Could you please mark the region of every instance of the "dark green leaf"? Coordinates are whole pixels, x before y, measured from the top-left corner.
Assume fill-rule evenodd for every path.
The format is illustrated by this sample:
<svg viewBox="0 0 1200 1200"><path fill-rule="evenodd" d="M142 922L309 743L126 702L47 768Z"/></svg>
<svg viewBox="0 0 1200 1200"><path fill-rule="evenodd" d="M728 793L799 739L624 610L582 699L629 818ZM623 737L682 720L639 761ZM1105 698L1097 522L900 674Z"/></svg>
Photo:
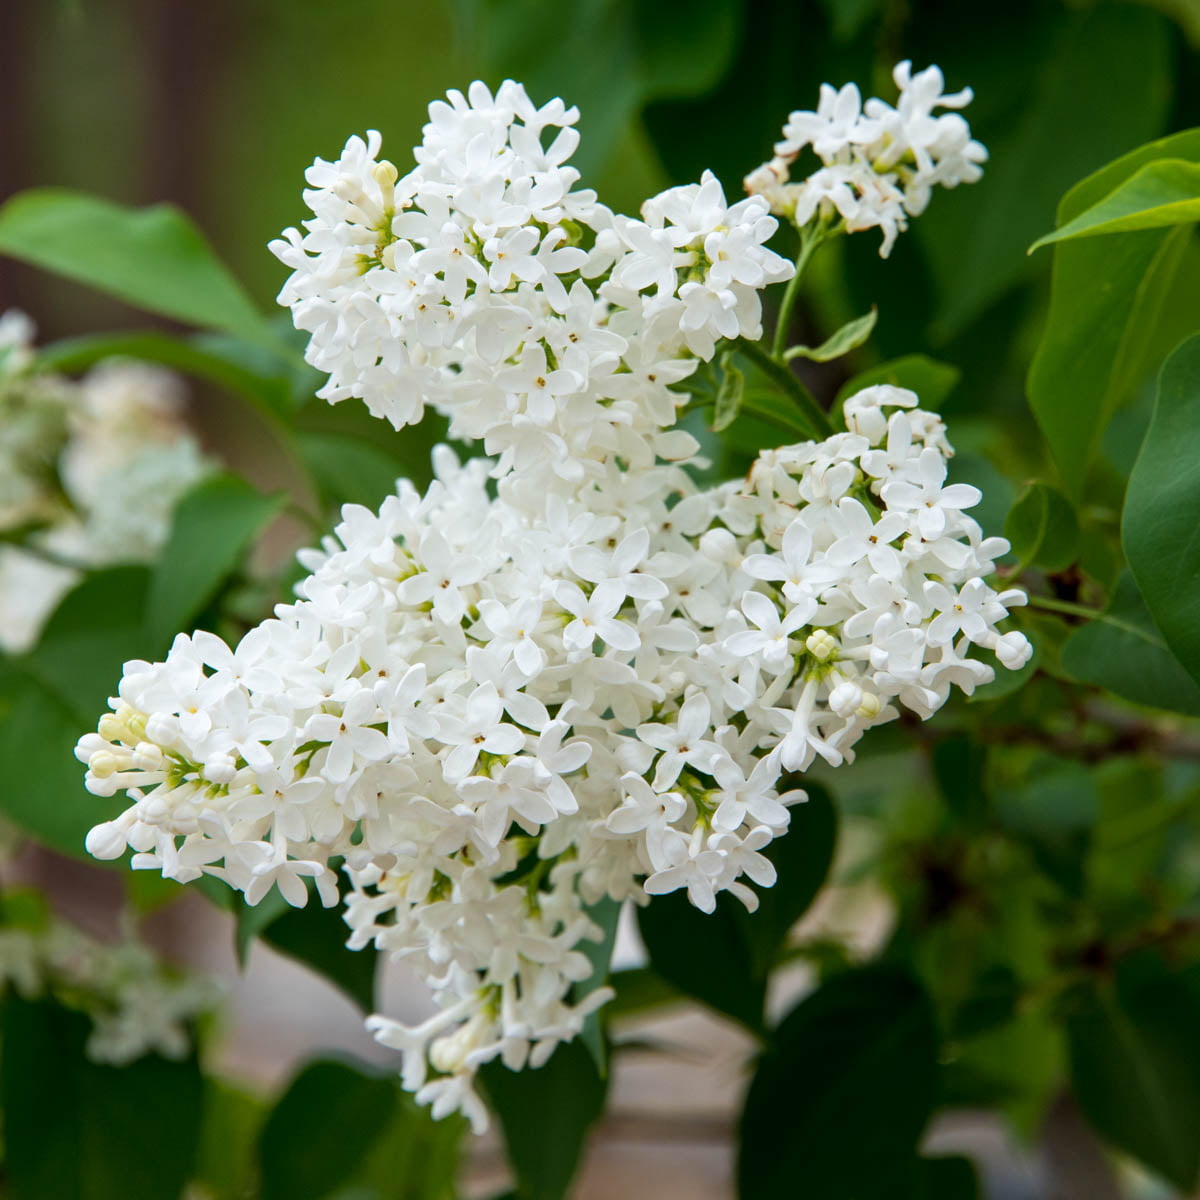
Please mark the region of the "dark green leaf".
<svg viewBox="0 0 1200 1200"><path fill-rule="evenodd" d="M1052 12L1050 21L1030 31L1030 13L1022 13L1023 40L1037 39L1036 57L1020 75L1005 62L1005 73L1021 83L1013 108L987 137L990 158L980 183L936 197L913 229L935 276L939 301L935 321L940 336L950 338L963 330L1032 270L1023 251L1050 225L1056 201L1076 181L1110 157L1158 134L1168 107L1170 71L1170 28L1160 16L1130 5L1096 5L1061 16ZM977 104L985 102L981 80L971 76L981 94Z"/></svg>
<svg viewBox="0 0 1200 1200"><path fill-rule="evenodd" d="M1082 682L1105 688L1128 700L1138 703L1193 715L1200 715L1200 687L1169 650L1145 605L1131 574L1126 570L1119 578L1108 607L1102 617L1078 628L1068 639L1062 648L1062 663L1071 674Z"/></svg>
<svg viewBox="0 0 1200 1200"><path fill-rule="evenodd" d="M810 800L792 808L789 832L771 842L763 853L775 864L779 878L772 888L757 889L761 907L752 915L732 895L720 894L715 912L706 915L692 905L682 890L654 898L650 905L638 911L639 925L654 971L679 990L737 1020L755 1032L761 1031L767 974L776 961L791 927L808 908L828 873L836 838L836 816L828 795L821 787L809 786Z"/></svg>
<svg viewBox="0 0 1200 1200"><path fill-rule="evenodd" d="M956 367L936 360L922 354L911 354L876 366L854 376L838 390L836 404L839 409L848 397L863 389L881 384L887 384L911 390L920 398L921 407L927 410L937 410L961 379L961 371Z"/></svg>
<svg viewBox="0 0 1200 1200"><path fill-rule="evenodd" d="M988 803L985 775L987 760L987 747L982 741L970 735L953 735L937 743L933 752L933 770L938 787L948 806L957 819L968 825L977 825L987 813Z"/></svg>
<svg viewBox="0 0 1200 1200"><path fill-rule="evenodd" d="M1010 510L1005 522L1004 535L1012 545L1012 549L1022 566L1036 565L1053 572L1063 570L1075 561L1079 550L1079 527L1072 505L1058 490L1041 483L1032 483Z"/></svg>
<svg viewBox="0 0 1200 1200"><path fill-rule="evenodd" d="M1200 435L1200 333L1182 344L1164 364L1159 381L1153 417L1129 482L1122 524L1122 546L1148 609L1175 657L1200 684Z"/></svg>
<svg viewBox="0 0 1200 1200"><path fill-rule="evenodd" d="M510 1162L517 1179L519 1200L560 1200L567 1195L580 1160L588 1131L603 1110L607 1087L586 1047L575 1041L560 1045L543 1067L512 1072L497 1060L484 1066L480 1076L503 1129Z"/></svg>
<svg viewBox="0 0 1200 1200"><path fill-rule="evenodd" d="M373 1012L378 953L373 945L351 951L345 944L349 935L341 906L327 908L321 905L315 889L309 886L309 903L303 908L292 908L274 888L257 906L238 905L235 946L240 961L244 963L253 939L259 937L274 948L313 970L342 991L366 1013Z"/></svg>
<svg viewBox="0 0 1200 1200"><path fill-rule="evenodd" d="M1102 199L1062 227L1035 242L1029 252L1047 244L1069 240L1194 222L1200 218L1200 164L1180 159L1164 159L1146 164Z"/></svg>
<svg viewBox="0 0 1200 1200"><path fill-rule="evenodd" d="M635 967L612 972L609 982L617 994L605 1008L610 1019L615 1019L664 1005L682 1003L688 1000L686 996L649 967Z"/></svg>
<svg viewBox="0 0 1200 1200"><path fill-rule="evenodd" d="M1103 432L1117 406L1129 396L1150 371L1161 351L1158 331L1166 316L1163 307L1191 233L1184 227L1132 232L1100 241L1089 239L1067 242L1055 248L1050 308L1044 332L1027 379L1028 398L1069 494L1079 494ZM1058 209L1058 223L1065 226L1148 163L1166 156L1200 163L1200 129L1148 144L1085 178L1065 195Z"/></svg>
<svg viewBox="0 0 1200 1200"><path fill-rule="evenodd" d="M216 351L221 344L216 338L181 338L154 332L88 335L53 343L38 353L38 364L44 368L70 374L83 371L103 360L113 357L128 357L163 365L212 383L248 400L272 419L287 416L293 407L286 363L267 355L261 371L249 370L235 358Z"/></svg>
<svg viewBox="0 0 1200 1200"><path fill-rule="evenodd" d="M725 430L735 421L741 408L745 389L745 376L734 363L732 354L726 354L721 361L721 380L716 394L712 430L717 433Z"/></svg>
<svg viewBox="0 0 1200 1200"><path fill-rule="evenodd" d="M938 1085L938 1039L931 1003L917 982L902 968L879 965L835 976L797 1006L775 1032L750 1085L741 1121L738 1178L740 1200L775 1200L782 1196L832 1196L884 1195L886 1181L909 1162L936 1100Z"/></svg>
<svg viewBox="0 0 1200 1200"><path fill-rule="evenodd" d="M372 1076L342 1062L320 1061L309 1064L296 1076L265 1122L258 1143L262 1200L321 1200L353 1177L373 1144L389 1123L400 1099L397 1087L389 1080Z"/></svg>
<svg viewBox="0 0 1200 1200"><path fill-rule="evenodd" d="M0 805L6 815L32 836L67 855L85 857L84 839L90 827L115 815L119 801L98 799L83 789L83 766L74 758L73 747L83 733L92 730L119 682L123 661L153 653L158 648L145 635L143 614L148 572L142 567L119 567L92 573L65 597L49 621L38 646L23 659L0 659L0 768L5 780Z"/></svg>
<svg viewBox="0 0 1200 1200"><path fill-rule="evenodd" d="M208 604L224 580L235 570L244 553L264 527L284 507L284 495L264 496L239 477L223 474L202 480L182 498L176 509L170 535L156 566L147 603L147 624L153 639L162 640L185 628Z"/></svg>
<svg viewBox="0 0 1200 1200"><path fill-rule="evenodd" d="M1076 1008L1067 1021L1073 1087L1082 1109L1095 1128L1112 1144L1135 1157L1186 1193L1195 1189L1200 1172L1200 997L1194 981L1169 971L1146 956L1122 963L1114 983L1099 979L1079 989Z"/></svg>
<svg viewBox="0 0 1200 1200"><path fill-rule="evenodd" d="M787 351L785 357L789 360L796 357L801 357L820 362L826 362L842 356L866 342L874 328L878 317L877 309L872 308L870 312L845 324L818 347L796 346Z"/></svg>
<svg viewBox="0 0 1200 1200"><path fill-rule="evenodd" d="M134 305L199 326L233 333L255 340L274 341L250 298L218 259L189 218L174 206L163 204L135 210L86 194L58 188L39 188L13 195L0 209L0 252L114 295Z"/></svg>
<svg viewBox="0 0 1200 1200"><path fill-rule="evenodd" d="M459 1194L456 1187L461 1145L468 1128L465 1120L456 1114L434 1121L428 1108L417 1106L410 1096L400 1094L390 1124L376 1140L356 1178L362 1182L363 1194L371 1200L456 1200Z"/></svg>
<svg viewBox="0 0 1200 1200"><path fill-rule="evenodd" d="M195 1058L173 1063L151 1054L121 1068L90 1063L84 1052L91 1021L49 1002L27 1002L10 993L3 1005L0 1087L5 1121L5 1195L14 1200L122 1200L135 1196L177 1198L190 1176L197 1151L202 1109L202 1080Z"/></svg>

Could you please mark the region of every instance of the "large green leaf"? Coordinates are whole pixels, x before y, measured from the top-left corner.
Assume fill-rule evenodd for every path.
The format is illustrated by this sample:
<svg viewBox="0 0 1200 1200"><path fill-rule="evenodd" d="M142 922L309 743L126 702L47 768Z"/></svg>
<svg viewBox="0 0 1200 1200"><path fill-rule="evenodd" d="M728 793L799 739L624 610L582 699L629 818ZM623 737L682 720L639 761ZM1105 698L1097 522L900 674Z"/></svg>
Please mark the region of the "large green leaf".
<svg viewBox="0 0 1200 1200"><path fill-rule="evenodd" d="M264 496L239 477L223 474L204 479L183 497L176 509L170 535L156 565L147 604L147 623L153 639L162 640L183 629L200 613L216 593L222 582L234 571L247 547L285 504L284 495Z"/></svg>
<svg viewBox="0 0 1200 1200"><path fill-rule="evenodd" d="M275 341L254 304L186 215L172 205L162 204L137 210L68 189L40 188L13 195L0 209L0 252L109 293L136 306L206 328L234 333L252 340Z"/></svg>
<svg viewBox="0 0 1200 1200"><path fill-rule="evenodd" d="M1169 314L1163 307L1191 233L1187 227L1139 230L1111 238L1069 241L1055 247L1050 308L1044 332L1027 379L1029 401L1069 494L1078 495L1112 413L1147 376L1161 350L1162 326L1174 328L1179 321L1196 321L1195 314ZM1058 224L1064 227L1135 174L1142 166L1165 157L1200 163L1200 129L1151 143L1115 161L1071 188L1058 208Z"/></svg>
<svg viewBox="0 0 1200 1200"><path fill-rule="evenodd" d="M1200 163L1177 159L1164 159L1146 164L1101 200L1062 227L1039 239L1030 249L1030 253L1042 246L1061 241L1189 223L1200 219Z"/></svg>
<svg viewBox="0 0 1200 1200"><path fill-rule="evenodd" d="M837 975L800 1003L776 1030L751 1082L741 1120L738 1178L740 1200L774 1200L786 1196L884 1196L887 1182L908 1166L936 1099L938 1086L938 1039L931 1002L915 979L900 967L878 965Z"/></svg>
<svg viewBox="0 0 1200 1200"><path fill-rule="evenodd" d="M372 1145L391 1121L400 1096L392 1080L368 1075L348 1064L335 1061L317 1061L305 1067L293 1080L264 1123L258 1142L262 1200L322 1200L352 1179Z"/></svg>
<svg viewBox="0 0 1200 1200"><path fill-rule="evenodd" d="M503 1128L509 1159L517 1179L516 1196L521 1200L560 1200L567 1195L580 1160L588 1131L603 1110L607 1086L588 1050L577 1041L561 1044L542 1067L513 1072L498 1061L487 1064L481 1071L482 1081Z"/></svg>
<svg viewBox="0 0 1200 1200"><path fill-rule="evenodd" d="M1120 965L1114 982L1100 978L1079 990L1076 1008L1067 1021L1072 1080L1077 1098L1088 1119L1109 1142L1137 1158L1185 1192L1192 1192L1200 1176L1200 993L1194 974L1173 973L1145 954Z"/></svg>
<svg viewBox="0 0 1200 1200"><path fill-rule="evenodd" d="M810 785L808 802L793 808L790 831L770 843L763 853L775 864L778 877L772 888L758 889L759 911L750 914L736 898L722 893L713 914L704 914L693 906L682 891L656 897L638 915L640 929L654 971L679 990L733 1018L756 1032L761 1032L767 977L793 925L806 911L826 878L833 856L836 837L836 814L826 791Z"/></svg>
<svg viewBox="0 0 1200 1200"><path fill-rule="evenodd" d="M191 1174L196 1155L201 1122L202 1080L195 1058L173 1063L152 1054L121 1068L89 1062L84 1051L91 1021L47 1001L29 1002L10 994L4 1002L2 1016L3 1057L0 1066L0 1087L5 1123L5 1195L15 1200L126 1200L131 1196L178 1198Z"/></svg>
<svg viewBox="0 0 1200 1200"><path fill-rule="evenodd" d="M0 771L5 781L0 791L0 805L6 816L38 840L68 855L84 857L84 839L89 827L114 815L119 800L103 801L84 791L82 766L74 759L73 748L82 733L94 728L108 697L116 692L124 661L154 653L159 647L145 633L144 602L149 574L143 567L119 567L92 573L65 597L49 621L37 647L21 659L0 659Z"/></svg>
<svg viewBox="0 0 1200 1200"><path fill-rule="evenodd" d="M1165 363L1159 381L1153 417L1129 482L1122 524L1123 548L1144 600L1173 654L1200 684L1200 333L1182 344Z"/></svg>
<svg viewBox="0 0 1200 1200"><path fill-rule="evenodd" d="M1193 715L1200 715L1200 688L1171 652L1148 611L1131 574L1126 570L1119 578L1108 607L1100 617L1077 629L1062 647L1062 663L1073 676L1082 682L1105 688L1133 702Z"/></svg>

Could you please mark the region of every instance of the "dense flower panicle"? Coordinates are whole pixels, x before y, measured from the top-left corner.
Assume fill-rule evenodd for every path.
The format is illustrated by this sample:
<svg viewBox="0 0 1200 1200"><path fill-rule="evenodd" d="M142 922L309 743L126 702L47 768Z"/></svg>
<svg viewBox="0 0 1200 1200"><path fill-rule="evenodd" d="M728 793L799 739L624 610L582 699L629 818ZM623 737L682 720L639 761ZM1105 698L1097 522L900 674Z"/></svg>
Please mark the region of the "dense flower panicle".
<svg viewBox="0 0 1200 1200"><path fill-rule="evenodd" d="M841 221L847 233L878 227L884 235L879 254L887 258L898 234L906 229L908 218L922 214L935 186L953 187L980 179L987 148L971 138L968 122L954 111L934 115L935 108L961 109L973 99L971 89L944 95L944 78L938 66L913 74L908 60L897 64L893 76L900 94L894 107L875 97L863 103L858 87L851 83L839 89L823 84L817 110L791 113L772 159L746 177L747 192L767 199L771 209L802 227L815 218ZM809 148L822 165L799 182L790 182L792 164Z"/></svg>
<svg viewBox="0 0 1200 1200"><path fill-rule="evenodd" d="M183 396L180 378L162 368L128 360L105 359L77 382L29 368L35 363L32 322L12 309L0 318L0 530L34 527L29 546L0 545L0 649L15 654L31 647L62 596L83 577L80 568L150 560L166 540L174 507L185 491L212 469L182 421Z"/></svg>
<svg viewBox="0 0 1200 1200"><path fill-rule="evenodd" d="M379 162L376 135L309 173L314 220L276 249L295 270L283 296L312 337L309 359L331 372L330 400L355 395L400 426L430 404L449 415L453 434L483 441L491 456L462 462L445 446L434 452L435 480L423 494L403 480L376 512L350 504L333 536L300 557L310 573L287 604L232 648L208 632L178 636L164 663L129 662L111 711L77 748L91 791L132 803L89 835L88 850L185 881L214 874L257 903L274 887L292 904L339 902L338 861L345 862L350 942L408 959L432 984L439 1011L417 1027L372 1016L374 1035L403 1054L403 1082L438 1114L463 1110L478 1128L486 1118L471 1081L482 1062L540 1065L611 993L595 986L583 944L600 936L589 906L682 890L705 912L725 890L753 909L775 870L763 852L805 797L794 776L815 761L849 762L864 731L909 710L922 717L993 677L981 650L1016 668L1030 653L1024 637L995 628L1024 595L985 583L1007 542L986 538L967 514L978 490L945 481L950 448L941 421L900 388L868 388L845 403L846 433L761 453L746 479L702 491L685 468L696 442L674 426L681 383L720 338L758 333L761 288L791 270L762 246L774 226L760 197L729 206L713 176L648 200L640 221L611 214L573 184L574 112L556 102L536 110L516 84L493 95L479 84L434 106L412 174Z"/></svg>
<svg viewBox="0 0 1200 1200"><path fill-rule="evenodd" d="M696 368L680 351L709 359L718 338L761 333L760 287L791 276L793 266L763 245L777 226L760 197L729 204L711 172L698 185L674 188L647 202L643 221L614 214L576 185L579 173L565 163L577 143L577 112L556 101L536 110L520 85L509 81L493 95L481 83L434 106L414 170L403 176L380 156L379 134L351 138L337 163L316 162L304 197L315 216L271 246L293 272L280 294L299 327L311 333L307 359L331 377L320 394L333 402L355 395L397 427L419 421L427 404L448 416L453 437L483 442L498 475L546 459L564 479L596 478L613 455L642 463L688 456L695 441L678 430L666 435L682 398L667 389Z"/></svg>

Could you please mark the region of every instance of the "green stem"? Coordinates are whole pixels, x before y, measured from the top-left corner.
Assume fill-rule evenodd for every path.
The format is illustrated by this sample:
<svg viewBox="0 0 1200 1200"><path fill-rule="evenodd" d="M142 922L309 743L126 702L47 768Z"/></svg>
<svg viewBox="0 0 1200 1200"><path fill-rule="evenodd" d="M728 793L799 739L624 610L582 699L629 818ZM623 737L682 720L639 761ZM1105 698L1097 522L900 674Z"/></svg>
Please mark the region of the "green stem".
<svg viewBox="0 0 1200 1200"><path fill-rule="evenodd" d="M813 396L791 370L774 359L757 343L740 336L733 343L737 350L752 362L790 397L801 411L802 417L815 438L822 439L833 434L833 427L828 416L820 407Z"/></svg>
<svg viewBox="0 0 1200 1200"><path fill-rule="evenodd" d="M775 328L772 350L772 357L778 361L783 362L794 308L798 298L802 276L809 260L823 238L821 233L806 227L800 231L801 244L795 267L795 272L788 284L783 297Z"/></svg>
<svg viewBox="0 0 1200 1200"><path fill-rule="evenodd" d="M1028 606L1080 617L1090 620L1104 619L1107 615L1103 611L1068 601L1037 595L1031 593L1028 597Z"/></svg>

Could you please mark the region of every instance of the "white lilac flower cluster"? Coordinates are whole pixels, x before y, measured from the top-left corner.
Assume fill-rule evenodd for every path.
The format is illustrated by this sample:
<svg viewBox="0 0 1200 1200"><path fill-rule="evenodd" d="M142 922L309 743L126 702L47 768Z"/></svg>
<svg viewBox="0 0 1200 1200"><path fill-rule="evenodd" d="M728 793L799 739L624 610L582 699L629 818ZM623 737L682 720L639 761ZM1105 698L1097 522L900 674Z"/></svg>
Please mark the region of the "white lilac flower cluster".
<svg viewBox="0 0 1200 1200"><path fill-rule="evenodd" d="M725 338L761 335L759 288L792 275L792 265L762 245L777 227L761 197L727 205L720 183L708 172L700 184L670 189L646 202L641 220L614 214L596 201L594 192L574 189L579 173L565 162L578 144L577 111L556 100L536 109L520 85L505 82L493 96L481 82L432 106L415 168L401 178L393 164L378 159L381 137L351 138L338 162L317 161L308 172L305 199L314 213L303 234L292 228L271 249L294 271L280 295L300 328L311 332L307 360L331 377L319 394L333 402L355 395L398 428L419 421L427 404L448 416L453 438L483 442L499 473L549 463L564 480L597 479L616 457L640 466L693 454L695 439L673 427L683 397L670 390Z"/></svg>
<svg viewBox="0 0 1200 1200"><path fill-rule="evenodd" d="M935 186L953 187L980 179L987 148L971 138L968 122L955 112L933 115L936 108L961 109L973 99L971 88L945 95L943 74L936 65L913 75L909 61L896 65L893 76L900 94L894 107L875 97L863 103L858 87L851 82L838 90L824 83L816 112L799 111L791 113L772 159L746 177L747 192L768 199L772 212L787 216L798 228L818 217L827 222L839 217L847 233L878 227L884 235L879 255L887 258L898 234L906 229L908 219L924 212ZM822 165L802 180L790 183L792 163L809 147Z"/></svg>
<svg viewBox="0 0 1200 1200"><path fill-rule="evenodd" d="M543 130L574 119L558 102L536 110L511 82L493 96L480 84L433 107L417 170L403 181L360 140L310 174L316 221L279 251L296 269L283 294L312 336L310 358L331 371L330 399L355 394L400 425L431 404L495 453L463 463L445 446L434 453L435 480L423 494L405 480L376 512L348 505L333 538L301 556L310 573L290 603L231 648L210 633L178 636L164 663L129 662L111 711L77 747L93 793L128 793L130 807L89 834L88 849L184 881L214 874L257 903L275 886L291 904L339 901L338 861L345 862L350 946L374 945L422 971L436 994L436 1015L413 1027L376 1015L368 1023L380 1041L402 1051L404 1084L438 1115L459 1109L479 1128L487 1118L472 1085L480 1064L539 1065L606 999L582 946L601 935L589 907L683 889L706 912L726 890L753 909L776 872L764 849L788 828L789 806L805 799L790 777L814 761L849 762L862 733L907 709L923 717L994 675L977 650L1016 668L1030 653L1024 637L995 629L1022 593L994 591L985 581L1006 542L986 538L964 510L980 498L974 487L948 483L944 425L900 388L874 387L847 401L845 433L763 453L746 479L702 491L681 463L695 442L672 425L681 396L668 389L713 352L716 338L758 333L761 287L789 272L762 244L774 224L760 198L728 209L714 180L649 200L641 222L610 215L571 187L569 128L542 149Z"/></svg>
<svg viewBox="0 0 1200 1200"><path fill-rule="evenodd" d="M112 359L101 362L77 382L37 369L31 320L12 309L0 318L0 531L25 531L26 544L0 544L0 651L17 654L31 647L62 596L83 577L80 568L150 560L166 540L174 507L184 492L212 469L182 422L183 391L180 379L165 369L130 360Z"/></svg>
<svg viewBox="0 0 1200 1200"><path fill-rule="evenodd" d="M14 924L0 928L0 994L10 985L27 1000L48 994L67 1006L85 1013L93 1023L85 1051L92 1061L121 1066L153 1052L172 1059L184 1058L192 1046L187 1025L215 1007L221 995L217 982L207 977L172 973L164 968L149 947L129 936L113 945L94 939L72 924L57 918L44 918L25 926Z"/></svg>

